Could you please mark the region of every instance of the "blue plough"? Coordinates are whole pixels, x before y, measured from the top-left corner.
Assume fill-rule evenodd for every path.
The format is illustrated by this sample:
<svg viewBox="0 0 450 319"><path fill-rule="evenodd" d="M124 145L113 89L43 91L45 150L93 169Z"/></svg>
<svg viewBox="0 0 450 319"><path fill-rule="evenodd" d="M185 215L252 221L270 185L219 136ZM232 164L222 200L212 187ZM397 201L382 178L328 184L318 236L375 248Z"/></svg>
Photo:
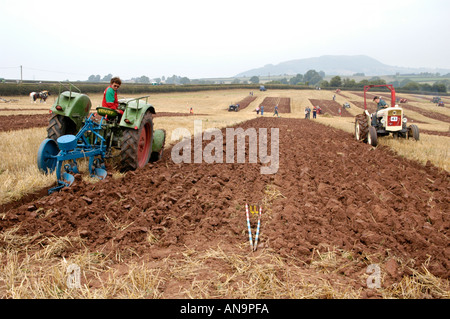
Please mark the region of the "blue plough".
<svg viewBox="0 0 450 319"><path fill-rule="evenodd" d="M93 113L86 120L84 125L76 135L64 135L59 137L56 142L52 139L47 138L41 144L38 151L38 168L45 173L51 173L56 169L57 182L57 186L48 190L49 194L71 185L74 181L74 177L71 173L75 174L79 173L76 160L80 158L89 158L89 170L91 177L102 179L106 178L107 174L104 162L107 147L105 139L99 132L102 128L103 116L99 123L92 120Z"/></svg>

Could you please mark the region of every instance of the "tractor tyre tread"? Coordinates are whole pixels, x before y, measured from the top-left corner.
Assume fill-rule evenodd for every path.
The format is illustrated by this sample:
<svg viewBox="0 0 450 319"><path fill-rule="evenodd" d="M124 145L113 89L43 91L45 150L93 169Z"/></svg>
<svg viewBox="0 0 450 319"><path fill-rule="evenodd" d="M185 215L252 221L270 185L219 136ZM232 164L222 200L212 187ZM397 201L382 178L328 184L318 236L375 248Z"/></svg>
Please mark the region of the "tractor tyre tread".
<svg viewBox="0 0 450 319"><path fill-rule="evenodd" d="M414 124L412 124L409 129L407 135L408 133L408 138L412 137L414 140L418 141L420 139L420 135L418 126Z"/></svg>
<svg viewBox="0 0 450 319"><path fill-rule="evenodd" d="M369 129L368 121L366 115L364 114L360 114L355 117L355 128L357 124L358 126L359 124L359 140L360 140L365 142L367 140ZM356 133L355 136L356 138Z"/></svg>
<svg viewBox="0 0 450 319"><path fill-rule="evenodd" d="M55 141L61 136L68 134L76 134L76 126L74 122L69 118L65 116L57 114L53 114L50 119L49 121L49 125L47 127L47 137L54 140Z"/></svg>
<svg viewBox="0 0 450 319"><path fill-rule="evenodd" d="M370 128L369 126L369 133L368 133L370 136L370 144L374 147L376 147L378 144L377 129L376 131L375 127L371 126Z"/></svg>
<svg viewBox="0 0 450 319"><path fill-rule="evenodd" d="M124 129L121 146L120 157L121 160L120 169L122 172L131 170L135 170L139 167L138 158L138 147L140 132L146 121L150 121L152 128L153 128L152 116L150 112L147 112L144 116L141 123L141 127L139 130L133 129Z"/></svg>
<svg viewBox="0 0 450 319"><path fill-rule="evenodd" d="M123 134L121 150L120 156L121 158L121 171L133 170L137 169L137 149L138 137L135 133L133 129L126 129Z"/></svg>

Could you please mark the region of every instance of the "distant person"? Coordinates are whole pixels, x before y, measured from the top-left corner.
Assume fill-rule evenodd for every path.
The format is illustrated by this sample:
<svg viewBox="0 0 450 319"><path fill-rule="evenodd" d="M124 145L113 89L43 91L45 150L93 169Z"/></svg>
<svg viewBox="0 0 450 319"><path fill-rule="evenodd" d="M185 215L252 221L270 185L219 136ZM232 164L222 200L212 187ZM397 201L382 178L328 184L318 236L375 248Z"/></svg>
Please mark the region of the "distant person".
<svg viewBox="0 0 450 319"><path fill-rule="evenodd" d="M264 107L262 104L260 107L261 114L263 117Z"/></svg>
<svg viewBox="0 0 450 319"><path fill-rule="evenodd" d="M313 108L313 119L316 119L317 109L317 108L315 105Z"/></svg>
<svg viewBox="0 0 450 319"><path fill-rule="evenodd" d="M190 112L191 115L195 114L194 113L193 108L191 107L189 112Z"/></svg>
<svg viewBox="0 0 450 319"><path fill-rule="evenodd" d="M257 114L258 115L259 115L260 109L258 105L255 110Z"/></svg>
<svg viewBox="0 0 450 319"><path fill-rule="evenodd" d="M311 110L309 106L308 105L305 109L305 119L310 119L310 114Z"/></svg>
<svg viewBox="0 0 450 319"><path fill-rule="evenodd" d="M120 78L118 77L112 77L110 81L110 86L109 86L105 89L102 102L102 106L105 107L110 108L115 110L122 115L123 111L119 109L118 108L119 105L117 95L117 91L120 87L122 83Z"/></svg>
<svg viewBox="0 0 450 319"><path fill-rule="evenodd" d="M274 109L274 113L273 116L277 115L277 117L279 117L278 110L278 105L276 105Z"/></svg>

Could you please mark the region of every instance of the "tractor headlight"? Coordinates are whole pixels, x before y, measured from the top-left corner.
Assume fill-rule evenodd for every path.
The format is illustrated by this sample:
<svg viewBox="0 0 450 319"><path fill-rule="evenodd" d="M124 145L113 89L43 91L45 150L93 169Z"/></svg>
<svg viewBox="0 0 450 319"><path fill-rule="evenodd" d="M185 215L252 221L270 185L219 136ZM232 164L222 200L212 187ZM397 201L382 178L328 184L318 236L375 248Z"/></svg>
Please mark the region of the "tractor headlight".
<svg viewBox="0 0 450 319"><path fill-rule="evenodd" d="M403 123L407 123L407 118L405 116L403 119Z"/></svg>
<svg viewBox="0 0 450 319"><path fill-rule="evenodd" d="M379 121L383 124L385 124L385 119L383 118Z"/></svg>

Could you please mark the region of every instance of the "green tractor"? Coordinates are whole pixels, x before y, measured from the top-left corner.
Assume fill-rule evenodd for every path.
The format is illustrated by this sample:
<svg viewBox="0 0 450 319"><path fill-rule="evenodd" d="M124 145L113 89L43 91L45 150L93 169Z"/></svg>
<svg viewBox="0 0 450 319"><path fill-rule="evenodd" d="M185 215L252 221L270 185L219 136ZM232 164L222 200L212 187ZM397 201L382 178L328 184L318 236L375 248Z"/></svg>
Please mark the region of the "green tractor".
<svg viewBox="0 0 450 319"><path fill-rule="evenodd" d="M102 107L96 107L97 114L101 124L101 128L98 133L102 138L106 146L104 158L120 157L120 171L140 169L149 162L154 162L161 158L165 142L165 130L153 130L152 114L156 114L154 107L148 103L148 95L139 98L119 99L119 109L123 111L123 115L113 109ZM48 139L58 142L58 138L67 135L76 135L82 129L90 114L92 104L90 98L70 83L69 90L61 92L51 108L51 116L47 129ZM79 92L73 92L73 87ZM40 167L43 171L47 167Z"/></svg>
<svg viewBox="0 0 450 319"><path fill-rule="evenodd" d="M441 97L437 96L435 97L433 97L431 101L432 103L439 104L437 103L441 102Z"/></svg>

